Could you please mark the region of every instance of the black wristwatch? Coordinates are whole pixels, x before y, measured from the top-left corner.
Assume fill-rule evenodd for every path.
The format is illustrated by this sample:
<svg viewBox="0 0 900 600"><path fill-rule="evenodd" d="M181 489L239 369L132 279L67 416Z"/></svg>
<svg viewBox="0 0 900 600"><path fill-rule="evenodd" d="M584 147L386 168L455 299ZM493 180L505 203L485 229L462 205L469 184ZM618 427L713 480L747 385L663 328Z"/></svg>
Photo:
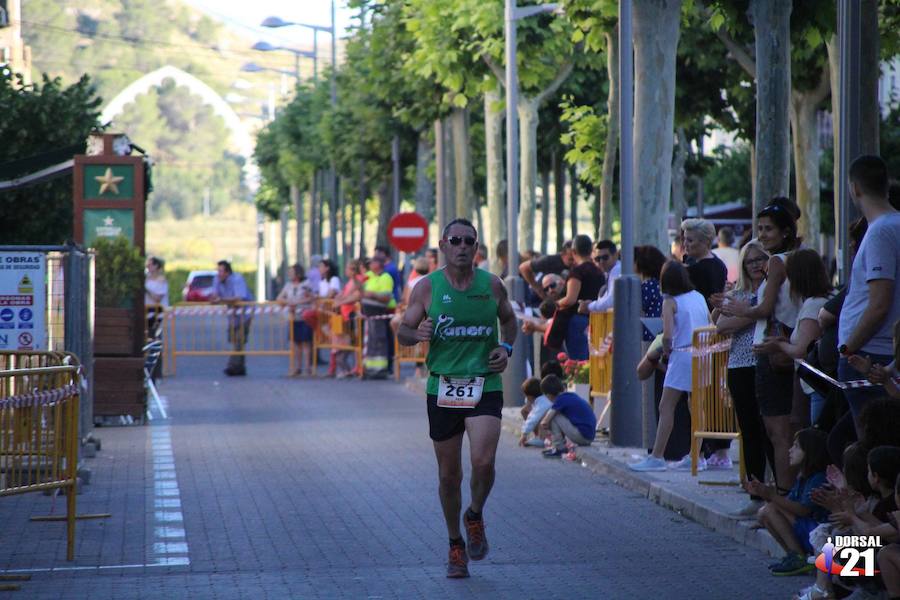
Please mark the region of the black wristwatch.
<svg viewBox="0 0 900 600"><path fill-rule="evenodd" d="M499 345L505 349L506 349L509 358L511 356L513 352L513 347L512 345L505 342L501 342Z"/></svg>

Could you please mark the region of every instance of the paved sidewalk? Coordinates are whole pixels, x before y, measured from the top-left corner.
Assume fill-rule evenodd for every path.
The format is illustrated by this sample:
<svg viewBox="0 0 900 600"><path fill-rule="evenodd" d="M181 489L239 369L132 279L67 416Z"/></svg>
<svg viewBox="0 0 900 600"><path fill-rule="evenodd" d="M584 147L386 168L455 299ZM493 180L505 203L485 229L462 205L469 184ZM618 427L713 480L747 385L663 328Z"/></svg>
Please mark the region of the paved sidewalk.
<svg viewBox="0 0 900 600"><path fill-rule="evenodd" d="M491 553L484 562L470 564L472 578L460 581L445 579L446 537L436 490L435 464L422 397L392 382L291 380L253 360L248 378L223 378L219 362L198 360L159 386L168 400L170 419L145 427L101 428L102 449L90 463L95 479L79 498L79 512L112 512L112 520L79 522L77 562L64 561L64 527L58 523L27 523L28 515L48 512L53 499L38 495L0 499L0 571L39 569L10 598L348 598L731 598L788 597L807 579L770 577L764 554L691 522L576 464L545 460L516 446L512 435L504 435L498 450L498 479L485 513Z"/></svg>
<svg viewBox="0 0 900 600"><path fill-rule="evenodd" d="M783 556L784 552L770 534L758 525L755 518L737 518L729 514L742 508L749 498L738 484L739 474L736 452L739 445L735 443L732 450L734 465L731 471L714 470L699 472L696 478L690 472L674 471L641 473L632 471L626 466L647 456L646 449L611 446L607 437L599 436L590 447L576 447L577 460L591 471L608 477L617 484L702 525L773 557ZM506 408L504 412L504 430L517 437L521 432L522 419L517 408Z"/></svg>

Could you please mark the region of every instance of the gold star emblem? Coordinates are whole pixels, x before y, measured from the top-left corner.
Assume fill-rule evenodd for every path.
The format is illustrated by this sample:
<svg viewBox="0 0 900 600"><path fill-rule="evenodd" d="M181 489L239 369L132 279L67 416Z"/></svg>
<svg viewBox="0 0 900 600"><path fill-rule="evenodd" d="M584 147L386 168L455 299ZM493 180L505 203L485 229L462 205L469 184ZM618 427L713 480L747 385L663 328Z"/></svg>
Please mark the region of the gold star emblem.
<svg viewBox="0 0 900 600"><path fill-rule="evenodd" d="M113 176L111 168L107 167L106 171L103 176L95 176L94 178L100 185L99 194L103 195L107 190L111 190L115 194L119 194L118 183L124 180L124 176Z"/></svg>

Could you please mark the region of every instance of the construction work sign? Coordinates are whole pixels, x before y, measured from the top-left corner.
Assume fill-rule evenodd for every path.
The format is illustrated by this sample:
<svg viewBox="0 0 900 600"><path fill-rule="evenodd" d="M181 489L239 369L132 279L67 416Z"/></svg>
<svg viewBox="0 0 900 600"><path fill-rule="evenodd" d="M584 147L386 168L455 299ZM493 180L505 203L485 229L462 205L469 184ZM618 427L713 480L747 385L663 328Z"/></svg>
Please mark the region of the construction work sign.
<svg viewBox="0 0 900 600"><path fill-rule="evenodd" d="M46 350L48 341L46 322L46 256L42 253L16 252L0 252L0 350Z"/></svg>

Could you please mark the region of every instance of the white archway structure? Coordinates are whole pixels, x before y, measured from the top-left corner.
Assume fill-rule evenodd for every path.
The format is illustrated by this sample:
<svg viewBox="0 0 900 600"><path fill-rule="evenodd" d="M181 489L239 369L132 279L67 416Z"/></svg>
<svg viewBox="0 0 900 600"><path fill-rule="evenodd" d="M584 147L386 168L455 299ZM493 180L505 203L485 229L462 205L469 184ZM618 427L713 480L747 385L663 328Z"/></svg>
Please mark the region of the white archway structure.
<svg viewBox="0 0 900 600"><path fill-rule="evenodd" d="M238 153L245 158L245 167L246 183L254 192L258 182L257 170L253 160L254 143L247 128L229 104L211 87L196 77L174 66L166 65L141 77L133 82L116 95L103 109L100 119L102 123L108 123L139 95L146 92L151 88L159 86L167 79L173 79L177 85L186 87L212 108L215 114L221 117L232 134L233 143Z"/></svg>

